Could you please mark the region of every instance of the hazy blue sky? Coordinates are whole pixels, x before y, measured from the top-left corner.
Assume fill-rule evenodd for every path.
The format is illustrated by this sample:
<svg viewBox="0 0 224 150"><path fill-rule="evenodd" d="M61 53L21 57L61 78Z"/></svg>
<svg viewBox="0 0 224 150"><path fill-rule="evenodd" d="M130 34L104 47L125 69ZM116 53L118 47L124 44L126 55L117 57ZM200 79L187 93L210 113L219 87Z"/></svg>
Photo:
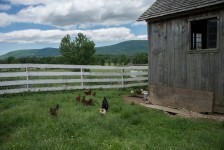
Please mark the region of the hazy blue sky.
<svg viewBox="0 0 224 150"><path fill-rule="evenodd" d="M73 40L78 33L82 32L89 38L95 42L96 46L101 46L113 44L123 41L130 40L138 40L147 39L147 28L145 22L136 22L136 19L145 11L150 7L155 0L0 0L0 55L13 50L34 48L55 47L59 47L60 39L69 33Z"/></svg>

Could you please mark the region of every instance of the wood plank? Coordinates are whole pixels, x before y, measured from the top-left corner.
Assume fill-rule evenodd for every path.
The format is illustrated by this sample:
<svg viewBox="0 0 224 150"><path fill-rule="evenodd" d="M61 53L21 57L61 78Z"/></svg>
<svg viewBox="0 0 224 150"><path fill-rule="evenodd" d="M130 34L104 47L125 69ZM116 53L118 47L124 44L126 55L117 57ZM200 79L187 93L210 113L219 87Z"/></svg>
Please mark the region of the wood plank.
<svg viewBox="0 0 224 150"><path fill-rule="evenodd" d="M22 77L27 76L27 73L25 72L8 72L6 73L0 73L0 76L1 78L8 77L6 78L11 77Z"/></svg>
<svg viewBox="0 0 224 150"><path fill-rule="evenodd" d="M134 73L133 72L126 72L121 75L124 75L124 76L132 76L133 74L134 76L145 76L148 75L148 72L146 72L144 71L144 72L140 72L139 71ZM91 73L94 75L95 74L94 72ZM105 72L102 72L100 74ZM97 72L96 72L97 73ZM98 75L98 74L97 75Z"/></svg>
<svg viewBox="0 0 224 150"><path fill-rule="evenodd" d="M136 78L125 78L124 81L148 81L148 77L138 77ZM114 79L115 82L117 79ZM101 81L101 80L100 79L100 81Z"/></svg>
<svg viewBox="0 0 224 150"><path fill-rule="evenodd" d="M98 76L121 76L121 74L120 73L116 73L112 72L111 73L103 72L82 72L84 73L78 72L28 72L28 76L79 76L83 74L83 75ZM127 74L128 76L128 73Z"/></svg>
<svg viewBox="0 0 224 150"><path fill-rule="evenodd" d="M27 66L27 64L0 64L0 69L7 69L20 68L26 68Z"/></svg>
<svg viewBox="0 0 224 150"><path fill-rule="evenodd" d="M126 96L122 98L124 99L124 100L130 103L131 103L135 102L134 103L142 105L142 106L147 108L154 109L162 111L167 112L170 114L174 115L178 114L177 115L185 117L200 118L214 119L215 120L224 121L224 117L223 115L213 114L215 115L211 114L207 115L208 114L203 114L191 111L184 109L175 109L168 107L166 107L158 105L154 105L150 104L141 97Z"/></svg>
<svg viewBox="0 0 224 150"><path fill-rule="evenodd" d="M98 66L82 65L60 65L56 64L58 65L46 64L28 64L28 67L31 68L53 68L57 69L55 68L60 69L82 69L80 68L87 69L118 69L112 66L107 66L109 67L105 66Z"/></svg>
<svg viewBox="0 0 224 150"><path fill-rule="evenodd" d="M179 60L177 59L180 59L176 56L178 56L177 52L178 54L178 45L180 41L179 40L180 36L179 33L179 29L178 22L176 19L173 24L174 28L174 36L173 38L174 42L173 40L174 48L173 46L174 50L174 54L173 52L174 56L173 54L174 58L174 87L178 87L179 86L179 82L180 72L178 69L178 67L179 63L178 65Z"/></svg>
<svg viewBox="0 0 224 150"><path fill-rule="evenodd" d="M46 68L44 69L48 68L61 69L82 69L80 68L87 69L100 69L113 70L130 69L138 69L136 70L146 69L147 71L148 67L149 66L106 66L90 65L62 65L46 64L0 64L0 69L13 68L27 68L25 67L32 68Z"/></svg>
<svg viewBox="0 0 224 150"><path fill-rule="evenodd" d="M161 22L157 24L158 31L157 32L158 41L157 44L157 61L158 59L157 64L158 62L157 66L159 67L155 68L158 70L158 74L155 76L158 76L158 81L157 79L158 84L156 85L163 86L164 80L163 82L164 76L164 67L163 60L164 62L163 58L164 48L163 50L164 41L163 37L164 33L164 22Z"/></svg>
<svg viewBox="0 0 224 150"><path fill-rule="evenodd" d="M172 20L170 20L166 22L167 34L166 40L167 40L166 44L167 50L167 56L165 58L166 60L165 61L167 64L167 84L166 86L172 87L173 85L173 79L174 69L173 71L174 65L174 59L173 55L174 57L173 40L173 36L174 38L172 30L173 27L172 22L173 24Z"/></svg>
<svg viewBox="0 0 224 150"><path fill-rule="evenodd" d="M6 86L17 85L34 84L51 84L68 83L78 83L82 81L79 79L47 79L41 80L37 79L39 80L22 80L10 81L6 81L0 82L1 83L0 86ZM99 83L108 82L121 82L123 80L120 78L116 78L112 79L113 78L109 78L107 79L83 79L83 82L87 83L91 83L95 82ZM124 80L123 81L127 82L128 80L128 82L133 81L147 81L148 79L148 77L138 77L134 78L128 78L122 79Z"/></svg>
<svg viewBox="0 0 224 150"><path fill-rule="evenodd" d="M152 33L150 35L150 39L151 39L150 43L151 47L150 58L151 58L150 63L151 69L150 67L150 72L154 74L151 74L150 81L151 85L158 85L159 82L157 81L159 80L158 77L159 72L158 71L158 66L159 48L158 49L159 41L158 43L159 39L159 35L158 37L159 32L159 28L158 28L156 23L154 23L150 25L152 29Z"/></svg>
<svg viewBox="0 0 224 150"><path fill-rule="evenodd" d="M224 114L224 106L216 106L216 104L213 108L214 113L215 112Z"/></svg>
<svg viewBox="0 0 224 150"><path fill-rule="evenodd" d="M147 23L147 27L148 39L148 89L151 89L149 88L151 84L151 76L152 74L150 70L151 70L151 53L152 45L151 47L152 43L151 41L152 31L152 27L148 24L150 23Z"/></svg>
<svg viewBox="0 0 224 150"><path fill-rule="evenodd" d="M28 72L28 76L40 76L44 77L45 76L80 76L81 74L81 72Z"/></svg>
<svg viewBox="0 0 224 150"><path fill-rule="evenodd" d="M221 53L217 53L213 54L210 54L210 66L209 83L211 91L214 93L214 105L222 106L221 105L221 92L220 81L222 80L220 70L221 72L221 61L220 56L221 58Z"/></svg>
<svg viewBox="0 0 224 150"><path fill-rule="evenodd" d="M167 77L168 71L168 62L167 58L169 51L168 53L167 46L167 21L163 21L161 24L161 29L160 44L160 48L161 52L160 59L160 85L164 86L168 86L168 75Z"/></svg>
<svg viewBox="0 0 224 150"><path fill-rule="evenodd" d="M201 58L202 59L201 62L201 90L204 91L209 91L209 82L208 84L209 76L209 55L208 53L204 53Z"/></svg>
<svg viewBox="0 0 224 150"><path fill-rule="evenodd" d="M0 88L1 86L5 86L18 85L23 85L27 84L27 80L18 80L14 81L4 81L0 82Z"/></svg>
<svg viewBox="0 0 224 150"><path fill-rule="evenodd" d="M175 33L176 31L175 40L175 45L174 49L175 51L174 55L175 61L175 87L186 88L187 80L187 62L186 64L187 58L186 59L187 51L186 39L187 35L187 21L186 23L184 19L177 19L175 24L176 28Z"/></svg>
<svg viewBox="0 0 224 150"><path fill-rule="evenodd" d="M195 61L194 59L195 64L193 64L195 68L193 73L194 75L194 88L192 89L201 90L201 59L202 55L200 54L194 54L195 58L194 56Z"/></svg>
<svg viewBox="0 0 224 150"><path fill-rule="evenodd" d="M160 105L155 105L140 103L140 105L141 105L148 108L159 110L170 113L175 114L173 115L177 114L184 117L200 118L206 119L204 118L209 119L213 119L217 121L217 120L222 121L224 121L224 119L223 115L219 115L215 114L215 115L210 114L208 115L190 111L183 109L175 109L167 107L159 106ZM220 113L224 113L223 109L222 107Z"/></svg>
<svg viewBox="0 0 224 150"><path fill-rule="evenodd" d="M188 67L187 58L188 53L187 53L189 49L189 40L188 36L189 38L188 25L188 19L184 18L182 18L182 20L181 35L182 35L181 38L182 56L181 56L183 60L182 59L183 64L182 62L181 73L181 80L182 84L181 88L187 88L187 84L188 80L187 81Z"/></svg>
<svg viewBox="0 0 224 150"><path fill-rule="evenodd" d="M220 24L220 29L222 29L222 35L220 31L220 41L219 39L220 50L221 58L220 56L221 60L221 78L219 84L220 82L220 106L224 107L224 42L223 44L224 38L224 10L221 11Z"/></svg>
<svg viewBox="0 0 224 150"><path fill-rule="evenodd" d="M190 54L188 58L189 61L188 62L189 73L188 74L188 85L189 89L193 89L200 90L201 88L201 55L199 54Z"/></svg>
<svg viewBox="0 0 224 150"><path fill-rule="evenodd" d="M178 87L182 88L186 86L187 71L186 64L186 52L184 46L185 46L183 37L185 33L187 28L183 19L176 19L174 24L175 28L175 33L174 44L175 42L174 49L174 62L175 60L174 67L175 74L174 77L174 87Z"/></svg>
<svg viewBox="0 0 224 150"><path fill-rule="evenodd" d="M167 112L171 112L172 113L181 115L186 116L190 115L192 112L185 110L174 109L172 108L162 106L156 105L147 104L141 103L141 105L145 107L154 109L159 110L161 110Z"/></svg>
<svg viewBox="0 0 224 150"><path fill-rule="evenodd" d="M101 88L106 89L119 88L123 88L139 86L145 86L149 84L146 82L144 83L139 83L127 84L123 86L124 85L101 85L85 86L69 86L53 87L49 87L35 88L31 88L27 89L29 88L16 89L0 90L0 94L7 94L14 93L29 92L27 91L31 92L35 92L50 91L57 91L66 90L83 89L96 89Z"/></svg>
<svg viewBox="0 0 224 150"><path fill-rule="evenodd" d="M97 76L119 76L123 75L128 76L130 76L134 73L129 72L121 74L122 73L110 72L82 72L84 73L78 72L28 72L28 76L78 76L82 75ZM13 72L11 73L0 73L0 77L11 77L22 76L26 76L26 72L19 72L15 73ZM148 72L136 72L135 75L138 76L148 75Z"/></svg>
<svg viewBox="0 0 224 150"><path fill-rule="evenodd" d="M167 106L173 108L185 109L197 112L212 112L213 102L213 93L211 92L200 91L185 89L176 88L166 87L151 86L150 89L151 93L150 94L150 101L151 103L156 105Z"/></svg>

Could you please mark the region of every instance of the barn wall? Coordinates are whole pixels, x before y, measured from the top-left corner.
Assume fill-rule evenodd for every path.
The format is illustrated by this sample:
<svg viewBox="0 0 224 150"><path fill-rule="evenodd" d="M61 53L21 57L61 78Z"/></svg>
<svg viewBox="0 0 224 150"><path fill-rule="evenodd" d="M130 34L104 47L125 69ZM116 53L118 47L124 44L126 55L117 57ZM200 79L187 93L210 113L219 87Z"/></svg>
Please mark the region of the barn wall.
<svg viewBox="0 0 224 150"><path fill-rule="evenodd" d="M224 9L222 12L221 10L220 25L219 23L220 32L219 30L220 36L219 34L220 38L220 48L221 52L220 56L221 55L220 57L221 61L220 59L221 64L220 67L221 65L220 69L221 73L220 71L221 76L220 81L220 97L221 98L217 98L218 103L219 102L219 105L216 105L215 110L217 109L218 110L222 110L223 113L224 109L223 106L224 108L224 41L223 43L224 39ZM217 106L222 106L221 108ZM218 100L219 99L219 101Z"/></svg>
<svg viewBox="0 0 224 150"><path fill-rule="evenodd" d="M150 85L154 86L163 87L170 87L187 89L191 89L201 91L209 91L214 93L213 111L220 112L224 112L224 41L224 10L219 11L200 14L192 16L187 16L182 18L178 18L171 20L164 20L159 22L155 22L148 24L149 39L150 53ZM209 17L207 16L219 16L218 27L219 39L217 52L208 52L204 53L200 52L196 53L190 53L189 50L190 45L189 40L189 36L190 30L189 25L189 21L198 18Z"/></svg>

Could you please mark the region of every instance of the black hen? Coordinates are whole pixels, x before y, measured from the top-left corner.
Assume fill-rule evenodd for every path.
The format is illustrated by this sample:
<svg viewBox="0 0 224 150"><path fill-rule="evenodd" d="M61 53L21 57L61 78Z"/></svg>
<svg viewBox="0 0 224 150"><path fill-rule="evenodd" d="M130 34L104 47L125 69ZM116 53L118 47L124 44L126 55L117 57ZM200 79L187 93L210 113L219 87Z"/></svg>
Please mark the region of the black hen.
<svg viewBox="0 0 224 150"><path fill-rule="evenodd" d="M109 104L108 106L108 102L106 98L105 96L102 102L102 109L104 109L108 110Z"/></svg>
<svg viewBox="0 0 224 150"><path fill-rule="evenodd" d="M56 107L51 107L49 111L49 112L52 116L53 117L57 117L57 112L59 108L59 104L57 104Z"/></svg>

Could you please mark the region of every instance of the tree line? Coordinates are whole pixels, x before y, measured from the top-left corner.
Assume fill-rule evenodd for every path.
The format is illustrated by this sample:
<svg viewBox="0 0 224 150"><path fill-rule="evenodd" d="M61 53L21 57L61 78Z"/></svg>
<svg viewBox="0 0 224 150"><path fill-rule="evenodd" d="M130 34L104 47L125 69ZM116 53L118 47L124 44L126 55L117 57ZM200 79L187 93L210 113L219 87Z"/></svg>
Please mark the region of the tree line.
<svg viewBox="0 0 224 150"><path fill-rule="evenodd" d="M73 41L70 36L71 35L67 35L62 38L59 48L60 50L61 56L55 57L45 57L41 58L35 57L17 58L13 57L9 57L4 60L0 60L1 65L2 64L6 63L10 64L21 63L30 63L51 64L64 64L85 65L118 65L147 64L148 62L148 58L147 53L138 53L132 56L120 55L96 55L95 52L95 43L87 38L84 34L80 33L79 33L77 37Z"/></svg>
<svg viewBox="0 0 224 150"><path fill-rule="evenodd" d="M123 55L94 55L91 61L86 65L122 65L143 64L147 64L148 62L148 57L147 53L138 53L136 54L131 56ZM0 64L20 64L25 63L42 64L69 64L62 56L52 57L32 57L16 58L11 56L3 60L0 60Z"/></svg>

